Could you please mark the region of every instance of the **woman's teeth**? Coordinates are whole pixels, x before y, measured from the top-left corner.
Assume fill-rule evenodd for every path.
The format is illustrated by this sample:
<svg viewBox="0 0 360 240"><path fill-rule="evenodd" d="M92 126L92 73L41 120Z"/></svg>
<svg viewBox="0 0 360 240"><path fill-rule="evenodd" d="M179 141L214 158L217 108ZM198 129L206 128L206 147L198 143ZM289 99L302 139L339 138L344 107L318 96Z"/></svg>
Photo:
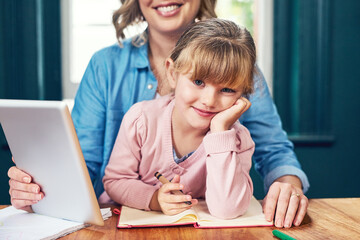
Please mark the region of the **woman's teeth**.
<svg viewBox="0 0 360 240"><path fill-rule="evenodd" d="M163 12L169 12L174 10L180 7L177 5L172 5L170 6L158 7L157 10Z"/></svg>

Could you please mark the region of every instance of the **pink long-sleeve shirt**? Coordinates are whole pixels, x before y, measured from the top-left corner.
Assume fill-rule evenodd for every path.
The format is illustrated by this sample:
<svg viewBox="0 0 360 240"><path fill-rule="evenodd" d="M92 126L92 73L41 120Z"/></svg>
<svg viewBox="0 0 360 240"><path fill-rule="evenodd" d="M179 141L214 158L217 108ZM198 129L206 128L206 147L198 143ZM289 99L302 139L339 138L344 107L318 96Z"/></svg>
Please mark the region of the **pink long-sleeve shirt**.
<svg viewBox="0 0 360 240"><path fill-rule="evenodd" d="M105 189L111 199L121 204L140 209L150 210L149 205L154 192L161 187L161 183L154 177L154 172L159 172L170 181L176 174L180 175L180 181L184 186L183 192L191 192L192 198L205 198L210 213L217 217L227 219L236 217L243 214L247 209L253 193L253 185L249 173L251 166L251 160L254 149L254 143L251 138L248 130L237 121L230 130L216 133L209 133L204 137L203 141L190 157L178 164L174 161L173 154L171 123L171 116L174 105L173 96L169 95L154 100L141 102L133 105L124 117L103 179Z"/></svg>

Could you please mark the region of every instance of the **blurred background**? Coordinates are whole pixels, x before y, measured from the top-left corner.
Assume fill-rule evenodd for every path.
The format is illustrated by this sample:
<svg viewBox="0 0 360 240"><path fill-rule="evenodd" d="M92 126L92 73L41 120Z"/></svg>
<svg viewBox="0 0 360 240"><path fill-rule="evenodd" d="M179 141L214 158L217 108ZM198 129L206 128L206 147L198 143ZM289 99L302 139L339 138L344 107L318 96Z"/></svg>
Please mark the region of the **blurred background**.
<svg viewBox="0 0 360 240"><path fill-rule="evenodd" d="M360 197L360 157L355 150L360 146L360 46L360 0L218 0L217 13L219 17L231 20L248 28L256 40L258 56L258 63L266 78L283 123L284 128L295 145L295 151L301 164L309 179L311 186L307 196L313 198ZM119 0L0 0L0 98L13 99L65 100L72 107L73 99L88 62L95 51L112 44L116 43L115 32L111 24L112 12L120 6ZM7 169L13 165L10 150L0 127L0 204L9 204ZM254 195L261 200L264 196L263 183L256 172L252 169L251 174L254 181ZM126 29L129 37L144 29L146 24Z"/></svg>

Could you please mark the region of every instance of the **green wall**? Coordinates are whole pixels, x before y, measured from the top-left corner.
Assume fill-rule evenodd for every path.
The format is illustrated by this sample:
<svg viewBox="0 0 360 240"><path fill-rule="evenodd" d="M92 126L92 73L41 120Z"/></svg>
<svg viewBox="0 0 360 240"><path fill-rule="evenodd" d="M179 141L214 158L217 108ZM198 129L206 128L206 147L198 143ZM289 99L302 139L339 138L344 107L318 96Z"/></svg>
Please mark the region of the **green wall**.
<svg viewBox="0 0 360 240"><path fill-rule="evenodd" d="M360 57L360 33L359 29L360 21L360 1L354 0L341 1L337 0L275 0L274 53L274 97L285 128L294 142L297 155L310 181L311 187L308 193L308 197L360 197L360 158L356 151L360 145L360 128L358 124L360 120Z"/></svg>
<svg viewBox="0 0 360 240"><path fill-rule="evenodd" d="M315 197L360 197L360 176L359 172L360 168L360 157L357 151L360 145L360 129L359 125L360 119L360 49L359 45L360 39L360 2L355 0L349 1L342 1L338 0L333 2L332 9L331 39L330 50L331 50L330 61L331 67L329 71L331 90L331 96L327 100L327 104L331 105L331 110L327 116L331 121L331 127L335 142L330 146L312 148L300 147L297 150L298 156L302 159L304 167L309 172L312 184L312 188L310 194Z"/></svg>

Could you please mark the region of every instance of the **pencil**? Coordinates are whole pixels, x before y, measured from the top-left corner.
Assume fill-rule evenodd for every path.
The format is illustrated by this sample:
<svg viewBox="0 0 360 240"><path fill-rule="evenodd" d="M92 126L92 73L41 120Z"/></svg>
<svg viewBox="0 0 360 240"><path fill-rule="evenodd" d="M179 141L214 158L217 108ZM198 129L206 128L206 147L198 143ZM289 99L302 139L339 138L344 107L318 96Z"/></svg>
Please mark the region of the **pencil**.
<svg viewBox="0 0 360 240"><path fill-rule="evenodd" d="M170 181L163 176L158 172L157 172L153 175L163 184L169 183ZM184 193L180 190L174 190L170 192L174 193L172 194L179 195L184 195ZM192 204L191 201L185 201L186 204L190 205Z"/></svg>

